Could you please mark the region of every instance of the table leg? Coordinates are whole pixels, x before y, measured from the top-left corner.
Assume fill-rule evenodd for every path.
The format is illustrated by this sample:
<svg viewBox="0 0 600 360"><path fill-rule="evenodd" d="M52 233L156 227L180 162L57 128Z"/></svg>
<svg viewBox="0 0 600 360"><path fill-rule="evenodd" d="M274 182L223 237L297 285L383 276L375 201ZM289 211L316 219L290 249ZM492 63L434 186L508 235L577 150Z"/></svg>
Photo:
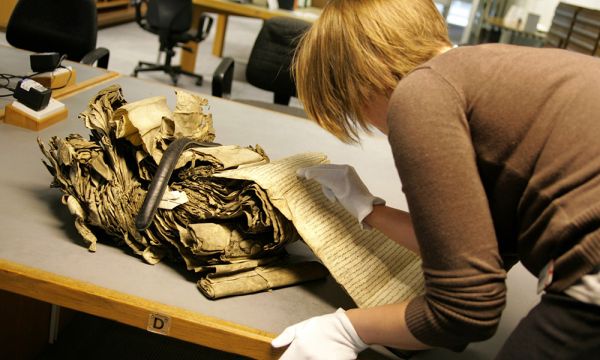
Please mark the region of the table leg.
<svg viewBox="0 0 600 360"><path fill-rule="evenodd" d="M219 14L217 20L215 37L213 45L213 50L212 52L214 56L222 57L223 49L224 45L225 35L228 19L228 15L224 14Z"/></svg>
<svg viewBox="0 0 600 360"><path fill-rule="evenodd" d="M190 72L194 72L195 68L197 52L198 52L198 43L194 42L188 42L185 46L191 49L193 51L189 52L184 50L181 55L181 59L180 66L181 64L181 69Z"/></svg>
<svg viewBox="0 0 600 360"><path fill-rule="evenodd" d="M51 304L50 322L49 327L49 336L48 343L53 345L56 341L58 337L59 330L60 314L60 306L53 304Z"/></svg>
<svg viewBox="0 0 600 360"><path fill-rule="evenodd" d="M184 45L193 51L190 52L183 50L181 54L180 66L182 70L190 72L194 72L196 63L196 59L198 51L198 43L191 41ZM198 23L202 10L198 7L194 6L193 11L192 19L193 23L193 31L196 31Z"/></svg>

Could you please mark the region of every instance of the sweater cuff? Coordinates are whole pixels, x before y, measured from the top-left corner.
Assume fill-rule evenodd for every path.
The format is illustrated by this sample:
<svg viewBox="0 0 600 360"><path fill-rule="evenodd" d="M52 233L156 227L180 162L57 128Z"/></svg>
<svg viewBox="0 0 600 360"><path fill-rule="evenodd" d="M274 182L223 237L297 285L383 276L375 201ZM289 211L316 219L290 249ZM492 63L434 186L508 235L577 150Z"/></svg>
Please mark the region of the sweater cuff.
<svg viewBox="0 0 600 360"><path fill-rule="evenodd" d="M409 330L415 338L427 345L433 346L434 341L431 341L430 336L434 331L430 328L432 327L427 320L423 310L425 306L427 306L423 296L418 296L410 301L405 311L405 319Z"/></svg>
<svg viewBox="0 0 600 360"><path fill-rule="evenodd" d="M425 313L428 306L423 294L411 300L408 305L405 311L405 320L409 330L415 338L427 345L435 347L443 347L458 352L462 351L467 347L468 343L458 344L451 342L450 336L435 326Z"/></svg>

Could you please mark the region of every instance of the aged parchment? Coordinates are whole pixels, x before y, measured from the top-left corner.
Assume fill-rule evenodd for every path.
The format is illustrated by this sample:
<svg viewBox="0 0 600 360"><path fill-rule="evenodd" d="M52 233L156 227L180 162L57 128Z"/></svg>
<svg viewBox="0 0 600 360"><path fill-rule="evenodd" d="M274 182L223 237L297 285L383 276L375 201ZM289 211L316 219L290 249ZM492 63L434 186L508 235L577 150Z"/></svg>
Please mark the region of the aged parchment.
<svg viewBox="0 0 600 360"><path fill-rule="evenodd" d="M423 279L420 260L415 254L395 243L377 230L362 230L354 218L337 203L330 202L322 193L321 186L315 181L298 179L295 174L297 169L327 162L326 156L319 153L301 154L262 165L229 170L220 173L215 176L239 179L250 179L266 190L273 204L292 222L302 238L329 270L338 283L342 285L359 307L368 307L399 302L416 296L423 292Z"/></svg>
<svg viewBox="0 0 600 360"><path fill-rule="evenodd" d="M48 147L39 142L47 161L46 166L54 178L53 186L64 191L63 201L73 215L76 227L92 251L96 250L98 228L153 265L166 258L183 262L188 270L199 274L198 286L206 296L213 298L261 291L326 276L326 271L320 263L312 262L301 265L286 261L285 245L301 237L359 306L366 307L403 301L423 292L423 279L418 257L375 230L362 230L354 218L338 204L330 202L323 194L319 184L311 180L301 180L296 177L296 169L327 162L326 155L308 152L272 162L260 147L231 145L195 148L184 152L178 160L173 174L151 226L143 232L137 230L134 221L163 153L174 139L186 137L201 141L211 141L215 138L211 115L203 111L207 100L184 92L177 92L177 108L171 113L163 96L127 104L122 96L120 88L113 86L102 91L90 101L89 109L80 116L92 133L88 141L78 134L63 139L52 137Z"/></svg>

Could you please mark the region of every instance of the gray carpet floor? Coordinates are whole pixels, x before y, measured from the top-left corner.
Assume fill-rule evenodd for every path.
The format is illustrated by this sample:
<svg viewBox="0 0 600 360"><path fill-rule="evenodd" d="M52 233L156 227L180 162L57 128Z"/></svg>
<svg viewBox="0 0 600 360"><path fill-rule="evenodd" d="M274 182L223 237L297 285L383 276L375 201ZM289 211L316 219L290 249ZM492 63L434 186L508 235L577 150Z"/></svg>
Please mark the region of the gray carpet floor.
<svg viewBox="0 0 600 360"><path fill-rule="evenodd" d="M158 55L158 36L142 30L135 22L131 22L99 30L97 44L110 50L109 70L115 71L125 75L131 75L138 61L156 62ZM272 93L256 88L245 81L245 71L247 60L262 23L259 19L230 16L227 28L223 56L233 57L235 61L235 68L234 83L232 89L232 99L272 102L273 97ZM204 82L202 86L195 86L195 79L185 76L181 76L178 83L178 87L203 94L211 94L212 74L222 59L211 54L215 33L214 28L207 39L200 43L195 72L204 75ZM170 78L165 74L159 72L139 73L140 78L148 79L163 83L170 84ZM463 28L451 25L449 29L452 41L458 44ZM301 104L296 98L292 98L290 106L302 108ZM8 45L4 33L0 31L0 44ZM179 63L180 54L182 50L178 49L174 60L175 64Z"/></svg>
<svg viewBox="0 0 600 360"><path fill-rule="evenodd" d="M108 48L111 54L109 69L129 76L139 61L156 62L158 55L158 40L157 36L141 29L136 23L132 22L99 30L98 45ZM236 17L232 16L228 22L223 55L234 58L235 62L235 70L232 99L245 99L272 102L273 96L271 92L261 90L247 83L244 75L248 57L262 24L261 20L249 18ZM203 86L196 86L193 78L182 75L179 80L178 87L205 94L211 94L212 74L222 59L211 54L214 40L214 27L208 38L199 44L199 51L197 58L195 72L204 76ZM150 79L164 83L170 84L170 79L166 74L158 72L139 73L140 78ZM178 64L182 49L177 49L177 54L173 63ZM296 99L292 99L291 106L302 107Z"/></svg>

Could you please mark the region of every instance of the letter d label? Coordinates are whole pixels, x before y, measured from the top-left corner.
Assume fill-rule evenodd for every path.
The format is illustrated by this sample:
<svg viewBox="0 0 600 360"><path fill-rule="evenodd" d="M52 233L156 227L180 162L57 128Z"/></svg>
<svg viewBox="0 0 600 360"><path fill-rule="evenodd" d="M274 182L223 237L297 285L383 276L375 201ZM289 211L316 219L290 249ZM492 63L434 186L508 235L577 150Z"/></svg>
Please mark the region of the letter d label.
<svg viewBox="0 0 600 360"><path fill-rule="evenodd" d="M155 313L151 313L149 316L147 330L154 333L160 333L158 334L168 335L170 328L171 320L169 316L164 315Z"/></svg>

